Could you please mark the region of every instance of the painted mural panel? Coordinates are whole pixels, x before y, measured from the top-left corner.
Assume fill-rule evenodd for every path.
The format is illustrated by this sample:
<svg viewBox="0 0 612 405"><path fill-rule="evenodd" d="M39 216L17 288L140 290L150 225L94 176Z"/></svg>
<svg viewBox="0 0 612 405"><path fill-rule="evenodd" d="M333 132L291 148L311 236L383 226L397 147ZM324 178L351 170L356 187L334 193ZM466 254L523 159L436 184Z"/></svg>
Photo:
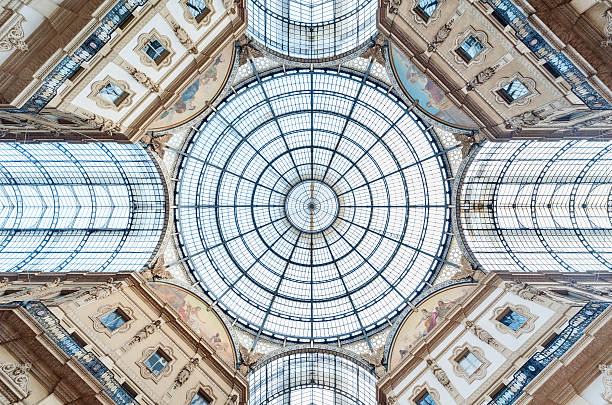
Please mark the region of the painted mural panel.
<svg viewBox="0 0 612 405"><path fill-rule="evenodd" d="M199 298L192 293L180 287L168 283L152 282L149 284L157 294L174 308L185 322L199 335L203 337L213 348L220 357L228 364L235 367L235 356L234 349L230 335L221 320L215 312L208 309L205 303Z"/></svg>
<svg viewBox="0 0 612 405"><path fill-rule="evenodd" d="M230 43L214 60L212 64L192 82L190 86L183 92L181 96L168 110L163 112L151 125L148 130L157 130L171 128L182 124L188 121L202 112L206 107L207 102L215 99L225 83L232 67L234 51L234 43Z"/></svg>
<svg viewBox="0 0 612 405"><path fill-rule="evenodd" d="M400 83L410 98L418 102L420 109L439 120L451 125L455 124L464 127L475 128L476 124L446 96L442 89L437 85L424 73L413 64L407 56L394 46L391 50L391 57L393 68Z"/></svg>
<svg viewBox="0 0 612 405"><path fill-rule="evenodd" d="M389 362L390 370L397 366L401 361L411 350L415 346L435 329L452 309L465 298L474 287L474 285L462 285L445 289L431 296L417 306L416 310L408 315L399 329L394 339L390 354Z"/></svg>

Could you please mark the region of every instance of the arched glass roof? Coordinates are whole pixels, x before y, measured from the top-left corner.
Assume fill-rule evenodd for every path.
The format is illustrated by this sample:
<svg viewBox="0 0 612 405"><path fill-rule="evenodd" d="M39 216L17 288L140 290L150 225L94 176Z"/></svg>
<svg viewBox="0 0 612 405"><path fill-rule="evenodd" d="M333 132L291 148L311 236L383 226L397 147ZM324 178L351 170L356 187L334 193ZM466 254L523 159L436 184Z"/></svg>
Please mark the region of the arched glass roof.
<svg viewBox="0 0 612 405"><path fill-rule="evenodd" d="M177 187L177 223L180 244L190 268L208 294L233 317L257 333L292 340L332 341L365 335L389 322L424 285L439 267L446 250L449 213L448 174L441 151L424 125L397 97L362 76L333 70L295 70L259 78L226 99L199 127L182 159Z"/></svg>
<svg viewBox="0 0 612 405"><path fill-rule="evenodd" d="M249 388L250 392L249 405L287 404L296 405L376 405L376 378L366 369L345 356L328 351L305 352L300 351L290 353L275 357L249 374Z"/></svg>
<svg viewBox="0 0 612 405"><path fill-rule="evenodd" d="M487 142L472 156L457 195L459 228L467 249L486 271L607 271L612 269L612 212L609 205L612 200L612 142L575 141L529 141Z"/></svg>
<svg viewBox="0 0 612 405"><path fill-rule="evenodd" d="M141 145L102 143L89 144L47 143L36 144L0 143L0 265L4 271L139 271L147 264L158 246L165 225L166 213L165 189L155 164Z"/></svg>
<svg viewBox="0 0 612 405"><path fill-rule="evenodd" d="M311 60L332 59L351 52L363 44L375 34L377 0L247 0L248 17L248 33L274 53L296 59Z"/></svg>

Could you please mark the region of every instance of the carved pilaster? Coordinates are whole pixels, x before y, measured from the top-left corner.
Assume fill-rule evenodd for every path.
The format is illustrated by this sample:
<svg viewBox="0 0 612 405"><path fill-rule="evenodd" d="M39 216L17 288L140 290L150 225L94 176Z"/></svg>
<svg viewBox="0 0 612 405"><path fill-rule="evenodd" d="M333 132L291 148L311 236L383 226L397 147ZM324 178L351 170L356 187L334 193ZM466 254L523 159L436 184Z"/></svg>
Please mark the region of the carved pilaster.
<svg viewBox="0 0 612 405"><path fill-rule="evenodd" d="M445 387L445 388L454 399L458 403L462 403L464 399L461 396L451 382L448 376L445 371L440 368L432 359L427 359L426 362L429 368L432 372L440 384Z"/></svg>
<svg viewBox="0 0 612 405"><path fill-rule="evenodd" d="M472 321L466 319L465 324L465 328L474 334L480 340L487 344L499 352L500 352L507 358L511 357L512 352L507 348L496 340L491 334L482 328L478 326Z"/></svg>
<svg viewBox="0 0 612 405"><path fill-rule="evenodd" d="M149 324L144 327L138 332L126 343L120 348L120 352L126 352L131 346L135 344L143 341L160 329L162 322L158 319Z"/></svg>
<svg viewBox="0 0 612 405"><path fill-rule="evenodd" d="M604 47L608 47L611 43L612 45L612 8L609 8L604 12L603 17L605 20L604 33L605 31L605 39L601 42L601 46Z"/></svg>
<svg viewBox="0 0 612 405"><path fill-rule="evenodd" d="M197 48L185 30L175 21L173 17L169 15L166 19L172 28L175 35L179 41L189 52L193 54L197 54L198 52Z"/></svg>

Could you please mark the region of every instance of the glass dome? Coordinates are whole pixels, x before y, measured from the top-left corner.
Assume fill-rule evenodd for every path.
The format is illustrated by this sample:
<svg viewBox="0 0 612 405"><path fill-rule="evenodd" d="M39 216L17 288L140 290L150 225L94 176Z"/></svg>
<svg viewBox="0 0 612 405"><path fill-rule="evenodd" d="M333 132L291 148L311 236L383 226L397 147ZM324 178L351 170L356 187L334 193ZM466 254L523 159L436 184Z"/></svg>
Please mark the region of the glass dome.
<svg viewBox="0 0 612 405"><path fill-rule="evenodd" d="M326 60L340 57L353 51L374 35L376 31L376 16L377 2L373 0L359 0L355 1L341 0L247 0L249 20L248 33L274 53L299 60Z"/></svg>
<svg viewBox="0 0 612 405"><path fill-rule="evenodd" d="M181 247L188 264L201 285L218 305L254 332L292 341L333 341L365 335L387 324L424 286L444 261L450 212L447 167L432 134L400 100L373 82L353 73L322 70L298 70L269 75L251 83L226 99L199 127L188 146L180 166L176 217Z"/></svg>

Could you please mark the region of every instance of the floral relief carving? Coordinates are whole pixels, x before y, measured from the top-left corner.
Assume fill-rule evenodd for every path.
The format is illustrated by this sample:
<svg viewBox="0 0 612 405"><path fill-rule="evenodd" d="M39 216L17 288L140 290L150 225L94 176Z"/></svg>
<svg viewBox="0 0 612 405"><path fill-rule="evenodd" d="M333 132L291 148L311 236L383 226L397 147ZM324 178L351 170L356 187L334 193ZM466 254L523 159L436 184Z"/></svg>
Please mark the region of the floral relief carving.
<svg viewBox="0 0 612 405"><path fill-rule="evenodd" d="M2 374L16 385L23 393L27 393L27 386L29 378L28 374L30 370L32 365L29 363L14 363L2 362L0 365L0 373Z"/></svg>
<svg viewBox="0 0 612 405"><path fill-rule="evenodd" d="M487 34L483 31L478 31L470 27L465 31L456 37L455 41L455 45L451 51L454 57L455 62L463 65L467 67L473 64L479 64L483 63L486 55L492 47L488 42ZM456 51L461 45L470 35L477 39L479 43L483 46L483 49L473 58L468 62L457 53Z"/></svg>
<svg viewBox="0 0 612 405"><path fill-rule="evenodd" d="M120 281L114 281L113 278L109 278L105 284L93 287L84 291L80 294L78 298L75 302L77 305L80 304L85 303L107 297L120 290L124 287L124 283Z"/></svg>
<svg viewBox="0 0 612 405"><path fill-rule="evenodd" d="M99 308L95 314L89 316L93 324L93 329L110 337L116 334L125 332L130 329L134 320L133 311L130 307L126 307L119 303L112 305L105 305ZM125 323L114 330L110 330L102 321L101 318L118 309L127 318Z"/></svg>
<svg viewBox="0 0 612 405"><path fill-rule="evenodd" d="M22 17L17 15L18 19L13 22L11 27L10 21L5 25L10 27L6 30L0 30L0 52L4 51L8 51L17 50L24 52L28 50L28 47L24 40L24 33L22 25L23 20Z"/></svg>
<svg viewBox="0 0 612 405"><path fill-rule="evenodd" d="M119 111L132 103L135 93L129 86L127 82L120 80L116 80L107 75L104 79L91 83L91 92L87 97L95 102L98 107L107 109L111 109L115 111ZM119 104L116 104L100 96L100 91L108 85L110 82L121 88L125 92L125 96Z"/></svg>
<svg viewBox="0 0 612 405"><path fill-rule="evenodd" d="M139 83L148 89L154 92L159 92L159 86L155 83L144 73L138 70L130 65L126 64L124 67L127 72Z"/></svg>
<svg viewBox="0 0 612 405"><path fill-rule="evenodd" d="M172 17L168 17L167 21L170 25L175 35L179 41L189 52L193 54L197 54L198 52L197 48L187 33Z"/></svg>
<svg viewBox="0 0 612 405"><path fill-rule="evenodd" d="M608 402L608 404L612 404L612 365L605 365L601 364L603 365L599 365L599 369L602 373L602 380L604 392L600 395L604 400Z"/></svg>
<svg viewBox="0 0 612 405"><path fill-rule="evenodd" d="M467 342L465 344L454 348L450 361L453 366L455 374L466 379L468 383L485 378L487 372L487 368L491 363L486 358L483 351L479 348L471 346ZM459 363L459 359L469 351L482 363L472 374L468 374Z"/></svg>
<svg viewBox="0 0 612 405"><path fill-rule="evenodd" d="M143 341L160 329L162 322L160 319L158 319L149 324L144 327L134 336L125 344L121 348L122 351L125 352L129 349L129 347L135 344Z"/></svg>
<svg viewBox="0 0 612 405"><path fill-rule="evenodd" d="M518 337L524 333L528 333L535 329L535 321L538 317L531 312L526 306L507 304L504 306L494 309L491 320L499 331L503 333L508 333L516 337ZM526 320L516 331L500 322L500 319L510 310L526 318Z"/></svg>
<svg viewBox="0 0 612 405"><path fill-rule="evenodd" d="M511 353L508 349L497 341L489 332L475 324L473 321L467 320L466 319L465 324L466 329L472 332L479 339L505 355L507 357L509 357Z"/></svg>
<svg viewBox="0 0 612 405"><path fill-rule="evenodd" d="M381 379L387 372L383 364L382 363L385 349L384 345L374 350L370 353L365 354L361 354L361 357L374 367L376 375Z"/></svg>
<svg viewBox="0 0 612 405"><path fill-rule="evenodd" d="M142 64L158 70L171 64L173 56L176 52L172 49L170 39L166 36L162 35L154 28L148 33L141 34L138 38L137 46L133 49L139 57ZM144 50L147 44L155 38L164 47L166 54L157 62L152 59Z"/></svg>

